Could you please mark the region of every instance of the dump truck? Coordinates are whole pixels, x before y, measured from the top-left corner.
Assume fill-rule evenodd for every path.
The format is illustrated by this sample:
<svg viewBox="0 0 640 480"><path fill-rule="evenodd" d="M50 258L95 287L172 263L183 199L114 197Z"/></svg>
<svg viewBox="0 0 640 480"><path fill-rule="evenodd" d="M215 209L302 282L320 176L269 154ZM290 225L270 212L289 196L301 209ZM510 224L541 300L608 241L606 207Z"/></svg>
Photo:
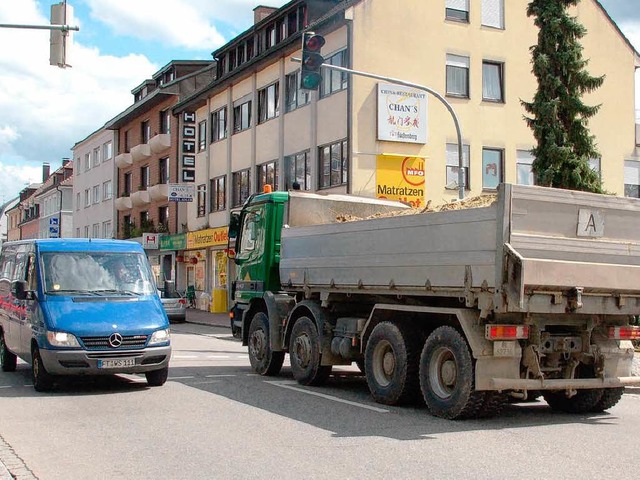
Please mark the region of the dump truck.
<svg viewBox="0 0 640 480"><path fill-rule="evenodd" d="M288 352L293 376L301 385L320 385L328 379L334 365L356 365L362 370L374 401L389 405L424 401L432 415L448 419L476 418L496 415L508 400L525 400L542 395L552 409L572 413L603 412L619 402L626 386L640 385L640 378L631 375L634 352L632 341L640 338L640 328L636 323L640 310L640 200L535 186L500 184L493 202L484 207L420 213L406 211L407 206L398 202L347 195L323 195L296 191L255 194L231 217L229 253L236 265L232 293L231 321L248 350L251 366L259 375L278 376Z"/></svg>

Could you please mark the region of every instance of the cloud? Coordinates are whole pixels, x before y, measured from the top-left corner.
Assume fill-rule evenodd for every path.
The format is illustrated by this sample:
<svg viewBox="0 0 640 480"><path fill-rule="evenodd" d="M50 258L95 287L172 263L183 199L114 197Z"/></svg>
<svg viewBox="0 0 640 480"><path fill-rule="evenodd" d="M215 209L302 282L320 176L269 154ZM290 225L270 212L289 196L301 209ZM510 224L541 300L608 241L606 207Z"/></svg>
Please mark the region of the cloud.
<svg viewBox="0 0 640 480"><path fill-rule="evenodd" d="M50 162L53 168L64 157L69 157L73 146L133 103L132 89L159 69L143 55L105 56L96 48L88 48L75 41L71 48L71 68L62 69L49 65L49 30L4 29L0 28L0 72L0 170L3 181L0 192L6 195L14 195L23 188L22 181L28 181L27 173L17 175L16 164L26 172L34 169L40 172L42 162ZM48 24L48 12L39 11L36 0L1 0L0 5L0 23L40 25ZM8 183L4 180L10 173L20 180Z"/></svg>
<svg viewBox="0 0 640 480"><path fill-rule="evenodd" d="M19 192L28 185L32 183L40 183L42 180L42 166L9 166L0 164L0 204L16 197Z"/></svg>

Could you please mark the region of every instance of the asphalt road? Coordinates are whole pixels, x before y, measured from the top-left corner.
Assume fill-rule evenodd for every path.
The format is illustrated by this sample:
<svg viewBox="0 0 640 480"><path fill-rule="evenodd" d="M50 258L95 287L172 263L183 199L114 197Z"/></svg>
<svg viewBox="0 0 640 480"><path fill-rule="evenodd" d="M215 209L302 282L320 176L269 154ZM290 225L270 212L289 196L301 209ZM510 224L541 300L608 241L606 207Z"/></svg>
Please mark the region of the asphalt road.
<svg viewBox="0 0 640 480"><path fill-rule="evenodd" d="M327 387L301 387L292 380L287 363L280 377L266 378L252 374L245 348L229 335L229 329L190 324L172 326L174 351L169 380L162 388L148 388L142 376L121 376L63 381L53 393L39 394L32 389L28 366L21 363L15 373L0 373L0 458L18 478L25 479L300 479L541 479L596 479L629 476L640 466L636 447L640 423L640 389L629 389L621 402L608 413L597 415L566 415L552 412L543 401L509 406L498 418L473 421L447 421L431 417L424 407L388 407L372 402L366 383L355 367L338 367Z"/></svg>

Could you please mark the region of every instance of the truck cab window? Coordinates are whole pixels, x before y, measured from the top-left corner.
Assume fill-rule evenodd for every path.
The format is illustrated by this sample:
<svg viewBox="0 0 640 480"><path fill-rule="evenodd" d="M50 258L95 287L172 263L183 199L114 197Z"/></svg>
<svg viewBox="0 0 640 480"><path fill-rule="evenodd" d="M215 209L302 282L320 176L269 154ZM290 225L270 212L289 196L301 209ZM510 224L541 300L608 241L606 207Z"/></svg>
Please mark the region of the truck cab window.
<svg viewBox="0 0 640 480"><path fill-rule="evenodd" d="M248 212L243 221L241 238L240 255L254 251L256 247L256 243L259 239L260 227L262 217L258 212L252 211L254 212Z"/></svg>

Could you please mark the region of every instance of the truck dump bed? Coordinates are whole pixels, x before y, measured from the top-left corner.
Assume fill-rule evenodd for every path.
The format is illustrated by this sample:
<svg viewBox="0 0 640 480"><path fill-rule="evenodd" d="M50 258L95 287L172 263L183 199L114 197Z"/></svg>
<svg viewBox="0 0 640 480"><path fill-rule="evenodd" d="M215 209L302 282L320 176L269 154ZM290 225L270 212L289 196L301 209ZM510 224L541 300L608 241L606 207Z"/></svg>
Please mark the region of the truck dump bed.
<svg viewBox="0 0 640 480"><path fill-rule="evenodd" d="M467 301L487 292L492 295L491 309L497 312L563 313L568 310L580 313L640 314L640 201L634 199L539 187L504 184L499 187L497 201L489 207L369 219L342 223L299 226L290 225L283 230L280 266L281 283L288 288L314 290L450 296L465 297ZM296 197L291 197L289 211L296 211ZM324 215L324 222L332 216Z"/></svg>

